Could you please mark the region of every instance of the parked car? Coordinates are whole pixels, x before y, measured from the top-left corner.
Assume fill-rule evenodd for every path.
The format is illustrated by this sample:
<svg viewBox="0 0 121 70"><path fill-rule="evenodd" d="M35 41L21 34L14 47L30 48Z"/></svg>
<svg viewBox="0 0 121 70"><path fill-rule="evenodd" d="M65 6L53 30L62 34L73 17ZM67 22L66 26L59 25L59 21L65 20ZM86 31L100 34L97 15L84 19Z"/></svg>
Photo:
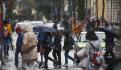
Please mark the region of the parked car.
<svg viewBox="0 0 121 70"><path fill-rule="evenodd" d="M31 27L42 26L44 25L43 22L43 21L32 21L29 23L33 26Z"/></svg>
<svg viewBox="0 0 121 70"><path fill-rule="evenodd" d="M22 28L23 27L31 22L27 21L20 21L22 22L17 22L15 26L15 30L17 26L18 27L19 24Z"/></svg>
<svg viewBox="0 0 121 70"><path fill-rule="evenodd" d="M88 32L81 32L80 36L79 37L75 43L76 47L77 49L78 47L78 51L79 50L86 47L87 42L86 37L86 33ZM103 32L95 32L99 39L101 47L105 50L105 40L104 42L105 37L105 33Z"/></svg>

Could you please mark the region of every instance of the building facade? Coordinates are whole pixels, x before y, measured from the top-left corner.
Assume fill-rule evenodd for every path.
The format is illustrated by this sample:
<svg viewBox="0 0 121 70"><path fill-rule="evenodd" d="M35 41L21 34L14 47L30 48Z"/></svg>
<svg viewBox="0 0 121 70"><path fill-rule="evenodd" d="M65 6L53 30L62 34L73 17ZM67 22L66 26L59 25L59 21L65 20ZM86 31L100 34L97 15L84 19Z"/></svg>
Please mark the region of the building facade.
<svg viewBox="0 0 121 70"><path fill-rule="evenodd" d="M33 20L34 19L33 12L33 8L31 4L23 0L17 0L15 3L15 7L13 11L13 13L15 13L16 14L15 19L18 20Z"/></svg>
<svg viewBox="0 0 121 70"><path fill-rule="evenodd" d="M120 0L104 0L105 7L104 8L104 18L110 22L116 23L120 23L119 18L120 20L120 13L118 1ZM88 13L90 16L94 16L100 19L102 17L103 5L103 0L85 0L86 3L87 1L87 7L86 8L88 12Z"/></svg>

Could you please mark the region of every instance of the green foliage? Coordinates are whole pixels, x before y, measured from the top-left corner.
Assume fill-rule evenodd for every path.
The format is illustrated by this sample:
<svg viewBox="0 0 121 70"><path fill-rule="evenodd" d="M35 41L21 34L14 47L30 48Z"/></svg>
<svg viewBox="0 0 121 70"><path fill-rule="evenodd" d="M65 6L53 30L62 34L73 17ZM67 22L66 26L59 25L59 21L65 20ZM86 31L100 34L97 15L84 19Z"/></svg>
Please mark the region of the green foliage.
<svg viewBox="0 0 121 70"><path fill-rule="evenodd" d="M78 10L77 8L78 18L80 20L84 20L85 18L85 1L83 0L77 0L77 2Z"/></svg>
<svg viewBox="0 0 121 70"><path fill-rule="evenodd" d="M37 3L36 8L38 13L42 12L44 16L48 19L52 18L51 17L51 15L50 15L52 11L51 10L52 5L55 6L60 9L61 5L63 2L63 0L36 0L36 5Z"/></svg>

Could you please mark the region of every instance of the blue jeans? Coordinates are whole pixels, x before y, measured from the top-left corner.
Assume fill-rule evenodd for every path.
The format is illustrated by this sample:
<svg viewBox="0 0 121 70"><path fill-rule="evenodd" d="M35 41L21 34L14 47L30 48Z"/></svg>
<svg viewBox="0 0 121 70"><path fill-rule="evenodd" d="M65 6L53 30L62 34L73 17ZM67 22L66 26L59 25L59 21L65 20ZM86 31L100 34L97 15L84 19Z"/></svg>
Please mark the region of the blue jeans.
<svg viewBox="0 0 121 70"><path fill-rule="evenodd" d="M65 57L65 64L68 64L68 58L72 60L74 62L75 61L74 58L73 59L70 55L69 57L69 50L65 51L65 55L64 53Z"/></svg>
<svg viewBox="0 0 121 70"><path fill-rule="evenodd" d="M10 43L10 39L8 38L4 38L4 54L5 56L8 55L9 47Z"/></svg>
<svg viewBox="0 0 121 70"><path fill-rule="evenodd" d="M18 65L18 55L21 51L21 47L19 46L17 46L15 54L15 64Z"/></svg>

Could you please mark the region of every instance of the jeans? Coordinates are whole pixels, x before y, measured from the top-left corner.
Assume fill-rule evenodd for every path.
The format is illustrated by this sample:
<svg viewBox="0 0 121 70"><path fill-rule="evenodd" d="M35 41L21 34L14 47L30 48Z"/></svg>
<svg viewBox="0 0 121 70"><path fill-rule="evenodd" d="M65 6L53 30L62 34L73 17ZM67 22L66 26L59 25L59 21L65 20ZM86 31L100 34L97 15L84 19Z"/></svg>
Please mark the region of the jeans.
<svg viewBox="0 0 121 70"><path fill-rule="evenodd" d="M72 60L74 62L75 61L74 58L73 59L70 55L69 57L69 50L68 50L66 51L65 52L65 64L68 64L68 58Z"/></svg>
<svg viewBox="0 0 121 70"><path fill-rule="evenodd" d="M48 60L50 60L54 62L57 62L54 60L50 57L49 58L49 54L51 50L52 49L48 47L44 47L44 53L45 63L45 67L48 67Z"/></svg>
<svg viewBox="0 0 121 70"><path fill-rule="evenodd" d="M9 47L10 43L10 39L8 38L4 38L4 54L5 56L8 55Z"/></svg>
<svg viewBox="0 0 121 70"><path fill-rule="evenodd" d="M61 48L57 48L53 49L53 52L52 53L55 60L58 61L58 64L61 65Z"/></svg>
<svg viewBox="0 0 121 70"><path fill-rule="evenodd" d="M19 46L17 46L15 54L15 64L18 65L18 55L21 51L21 47Z"/></svg>

